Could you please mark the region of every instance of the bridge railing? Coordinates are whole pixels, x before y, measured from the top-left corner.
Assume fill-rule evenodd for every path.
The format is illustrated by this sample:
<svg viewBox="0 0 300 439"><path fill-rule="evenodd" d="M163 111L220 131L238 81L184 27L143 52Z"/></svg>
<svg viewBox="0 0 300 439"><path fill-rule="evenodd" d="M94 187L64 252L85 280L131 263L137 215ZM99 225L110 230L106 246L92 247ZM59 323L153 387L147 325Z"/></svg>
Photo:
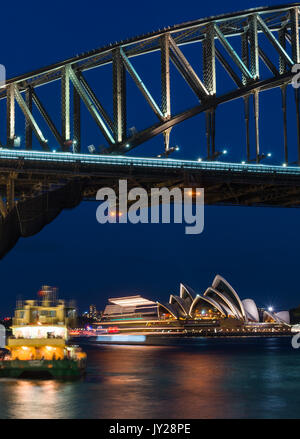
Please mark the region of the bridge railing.
<svg viewBox="0 0 300 439"><path fill-rule="evenodd" d="M77 164L75 163L96 165L100 167L109 165L111 166L153 168L164 168L178 170L178 169L195 170L207 170L214 171L235 172L248 173L246 172L266 174L300 175L300 167L296 166L282 166L259 164L251 164L245 163L241 164L212 161L211 162L187 160L167 159L109 156L95 155L91 156L83 154L61 153L55 153L19 151L9 151L4 149L0 149L0 164L6 160L33 162L52 162L56 164L62 163Z"/></svg>

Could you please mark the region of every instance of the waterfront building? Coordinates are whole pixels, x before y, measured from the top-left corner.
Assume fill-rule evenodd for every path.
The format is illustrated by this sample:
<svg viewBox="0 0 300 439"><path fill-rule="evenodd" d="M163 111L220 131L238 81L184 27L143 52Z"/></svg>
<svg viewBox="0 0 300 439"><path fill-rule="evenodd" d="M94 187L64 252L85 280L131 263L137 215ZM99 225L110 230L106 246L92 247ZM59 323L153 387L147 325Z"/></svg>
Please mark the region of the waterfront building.
<svg viewBox="0 0 300 439"><path fill-rule="evenodd" d="M119 298L111 298L103 313L100 324L104 329L108 327L108 332L125 332L129 333L140 332L180 332L185 331L190 332L234 330L239 331L288 331L290 326L290 318L288 310L275 313L268 310L259 310L254 300L247 298L242 301L234 288L221 276L217 275L211 284L202 295L198 294L191 288L180 283L179 295L171 294L168 303L159 301L154 302L139 295Z"/></svg>

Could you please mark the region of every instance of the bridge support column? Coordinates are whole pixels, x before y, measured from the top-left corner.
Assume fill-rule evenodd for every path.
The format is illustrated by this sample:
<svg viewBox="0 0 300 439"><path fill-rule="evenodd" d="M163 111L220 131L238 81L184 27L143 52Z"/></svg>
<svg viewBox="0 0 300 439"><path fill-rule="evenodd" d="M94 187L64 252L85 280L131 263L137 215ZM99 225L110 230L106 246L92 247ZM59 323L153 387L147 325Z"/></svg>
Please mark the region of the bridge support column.
<svg viewBox="0 0 300 439"><path fill-rule="evenodd" d="M300 57L299 36L299 7L297 6L290 11L291 31L291 36L292 54L293 60L296 64L300 64Z"/></svg>
<svg viewBox="0 0 300 439"><path fill-rule="evenodd" d="M76 153L80 153L81 149L81 109L80 96L75 87L73 85L73 126L74 131L73 148L73 152Z"/></svg>
<svg viewBox="0 0 300 439"><path fill-rule="evenodd" d="M294 88L295 97L296 111L297 129L297 134L298 152L298 159L297 161L299 166L300 164L300 120L299 101L299 88Z"/></svg>
<svg viewBox="0 0 300 439"><path fill-rule="evenodd" d="M70 128L70 80L69 67L67 64L63 69L62 73L61 82L61 101L62 107L61 111L62 115L62 135L64 143L70 140L71 135Z"/></svg>
<svg viewBox="0 0 300 439"><path fill-rule="evenodd" d="M244 99L244 109L245 119L246 137L246 150L247 162L250 162L251 159L250 154L250 139L249 120L249 115L250 109L249 96L246 96Z"/></svg>
<svg viewBox="0 0 300 439"><path fill-rule="evenodd" d="M247 162L251 162L250 141L250 99L249 95L244 97L244 114L246 134L246 152ZM250 64L249 50L248 46L249 34L249 29L247 28L241 36L242 59L245 65L249 68ZM252 35L251 54L253 58L253 52L255 49L255 44L253 44L253 21L252 23L252 29L250 25ZM242 72L242 83L244 86L248 84L248 79L246 75ZM253 60L251 66L253 68Z"/></svg>
<svg viewBox="0 0 300 439"><path fill-rule="evenodd" d="M166 34L161 37L160 43L161 47L161 107L163 115L165 120L169 120L171 116L171 106L170 83L170 55L169 38L169 34ZM165 153L167 157L170 147L170 138L171 128L164 132L164 139Z"/></svg>
<svg viewBox="0 0 300 439"><path fill-rule="evenodd" d="M288 152L287 133L287 103L286 90L287 86L285 85L281 87L282 103L283 123L284 144L284 161L287 165L288 163Z"/></svg>
<svg viewBox="0 0 300 439"><path fill-rule="evenodd" d="M215 143L215 109L211 109L213 110L208 110L206 113L206 130L207 150L207 159L209 160L213 160L216 158Z"/></svg>
<svg viewBox="0 0 300 439"><path fill-rule="evenodd" d="M15 105L14 88L14 84L11 84L7 86L7 145L8 147L12 147L14 146L15 136Z"/></svg>
<svg viewBox="0 0 300 439"><path fill-rule="evenodd" d="M171 129L167 129L169 130L164 131L163 136L164 134L164 141L165 153L166 157L168 156L170 149L170 137Z"/></svg>
<svg viewBox="0 0 300 439"><path fill-rule="evenodd" d="M256 152L256 163L259 163L260 161L260 149L259 130L259 92L257 91L255 91L253 95L254 110L255 124L255 132Z"/></svg>
<svg viewBox="0 0 300 439"><path fill-rule="evenodd" d="M127 132L126 123L126 73L125 69L119 49L115 49L113 53L113 101L114 123L114 133L115 141L118 143L122 142L126 137L126 130Z"/></svg>

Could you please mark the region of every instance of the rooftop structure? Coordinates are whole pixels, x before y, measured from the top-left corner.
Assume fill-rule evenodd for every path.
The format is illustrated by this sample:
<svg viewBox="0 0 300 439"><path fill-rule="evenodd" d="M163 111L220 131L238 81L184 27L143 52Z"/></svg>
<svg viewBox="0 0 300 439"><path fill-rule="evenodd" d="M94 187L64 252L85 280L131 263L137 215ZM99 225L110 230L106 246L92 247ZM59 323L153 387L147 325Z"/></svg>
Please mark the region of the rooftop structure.
<svg viewBox="0 0 300 439"><path fill-rule="evenodd" d="M117 298L113 298L109 299L109 303L106 307L103 314L102 320L106 320L121 319L121 320L130 319L157 318L157 304L154 302L144 298L139 295L132 296Z"/></svg>
<svg viewBox="0 0 300 439"><path fill-rule="evenodd" d="M264 310L261 320L259 314L258 309L253 299L247 299L241 300L234 288L221 276L217 275L214 280L211 287L207 288L203 295L196 294L192 288L182 284L180 286L180 296L170 295L169 303L162 303L158 302L158 316L162 319L171 318L175 319L208 320L221 320L227 318L234 319L242 323L267 323L290 324L290 317L288 311L283 311L276 313Z"/></svg>
<svg viewBox="0 0 300 439"><path fill-rule="evenodd" d="M20 326L33 325L64 325L68 327L74 326L76 319L76 310L73 302L67 303L63 300L57 299L57 289L47 286L43 286L41 290L38 292L39 300L34 300L18 301L13 319L13 328Z"/></svg>

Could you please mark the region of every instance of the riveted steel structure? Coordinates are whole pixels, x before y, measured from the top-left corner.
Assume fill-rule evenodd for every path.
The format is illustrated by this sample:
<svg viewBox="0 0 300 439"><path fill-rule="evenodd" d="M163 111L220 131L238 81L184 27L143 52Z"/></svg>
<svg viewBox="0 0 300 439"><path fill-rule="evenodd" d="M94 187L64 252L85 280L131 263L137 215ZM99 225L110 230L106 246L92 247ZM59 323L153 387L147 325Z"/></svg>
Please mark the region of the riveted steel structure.
<svg viewBox="0 0 300 439"><path fill-rule="evenodd" d="M207 190L206 202L251 205L278 205L299 206L300 175L297 171L285 180L281 176L289 172L289 139L287 127L288 111L295 111L298 152L297 164L300 165L300 104L299 89L295 88L295 109L287 108L286 90L294 75L293 67L300 62L299 33L299 3L292 3L274 7L260 8L188 22L110 45L8 80L0 90L0 101L6 99L6 140L1 139L0 162L0 211L3 218L19 202L62 186L75 179L81 182L83 198L91 199L102 184L113 184L117 176L129 176L134 184L177 186L202 184ZM81 109L85 107L106 141L101 155L122 156L157 135L163 135L164 149L161 154L166 160L174 148L170 148L170 138L173 127L201 113L206 113L206 162L214 162L221 154L216 148L216 114L219 106L236 99L244 100L245 128L245 143L238 146L244 149L247 159L242 173L229 164L220 172L209 171L200 162L195 169L187 167L183 164L176 169L160 166L142 171L135 161L121 169L112 162L105 165L89 152L82 143ZM281 89L282 123L282 155L286 166L281 173L275 167L273 173L265 175L260 165L263 155L260 143L260 97L263 92L274 88ZM128 130L128 109L132 103L127 78L132 78L134 85L148 105L156 120L141 130ZM161 96L158 100L151 91L142 74L135 66L135 57L146 57L154 53L160 54L160 72ZM173 88L171 67L177 70L196 98L196 103L186 101L186 109L178 113L173 112L172 92ZM53 120L39 94L39 88L60 80L61 95L57 103L61 121L60 127ZM87 79L86 72L96 69L100 81L113 90L111 115ZM25 141L17 151L16 114L17 105L23 114L25 123ZM184 46L199 45L199 65L195 65L184 52ZM56 140L56 144L49 145L48 134L40 125L34 115L37 111ZM226 92L220 87L225 77L231 79L232 89ZM105 66L111 69L110 80L100 78ZM248 172L246 166L251 160L257 165L257 171ZM43 157L33 143L33 135L37 138L41 150L48 155ZM67 153L65 161L58 157L58 153ZM261 40L268 42L267 50ZM22 157L22 149L26 150Z"/></svg>
<svg viewBox="0 0 300 439"><path fill-rule="evenodd" d="M0 92L0 99L7 99L7 141L2 144L13 148L15 137L15 101L20 107L25 117L26 129L26 148L31 149L33 132L44 150L49 150L45 136L33 117L32 104L36 106L62 149L81 153L80 136L80 101L85 105L107 141L105 153L124 154L144 142L159 134L164 134L166 152L169 147L170 130L176 125L202 112L207 114L207 159L217 158L214 141L215 133L215 112L218 106L234 99L241 98L245 100L245 119L248 127L249 112L247 108L252 97L254 102L255 134L255 161L260 162L259 125L259 93L272 88L280 87L283 93L284 133L286 133L285 113L285 87L291 82L293 65L300 62L299 37L299 4L295 4L265 8L261 8L189 22L101 48L15 78L9 79L6 86ZM126 75L131 77L157 118L157 123L137 132L131 133L127 130L127 108L130 98L126 92ZM133 61L135 57L149 54L155 52L161 52L161 101L156 100L151 94L140 73L135 69ZM111 83L106 85L113 88L113 117L106 111L84 76L84 72L97 68L101 80L101 66L112 65ZM170 62L174 65L198 99L197 106L187 106L186 110L178 114L172 114L170 74ZM61 130L56 127L47 112L46 107L37 96L39 86L45 86L54 81L61 81ZM203 61L202 66L193 66L184 54L182 48L190 44L198 44L202 47ZM232 79L232 91L225 94L219 92L219 84L223 79L221 75L216 76L216 63L222 65L223 73ZM263 50L260 44L261 37L267 39L277 55L277 62ZM248 128L246 141L248 161L251 159ZM240 51L235 50L232 40L239 39ZM70 105L71 87L75 95L73 109ZM287 139L285 139L285 158L288 159ZM259 68L262 64L268 69L268 75ZM298 92L294 92L298 103Z"/></svg>

